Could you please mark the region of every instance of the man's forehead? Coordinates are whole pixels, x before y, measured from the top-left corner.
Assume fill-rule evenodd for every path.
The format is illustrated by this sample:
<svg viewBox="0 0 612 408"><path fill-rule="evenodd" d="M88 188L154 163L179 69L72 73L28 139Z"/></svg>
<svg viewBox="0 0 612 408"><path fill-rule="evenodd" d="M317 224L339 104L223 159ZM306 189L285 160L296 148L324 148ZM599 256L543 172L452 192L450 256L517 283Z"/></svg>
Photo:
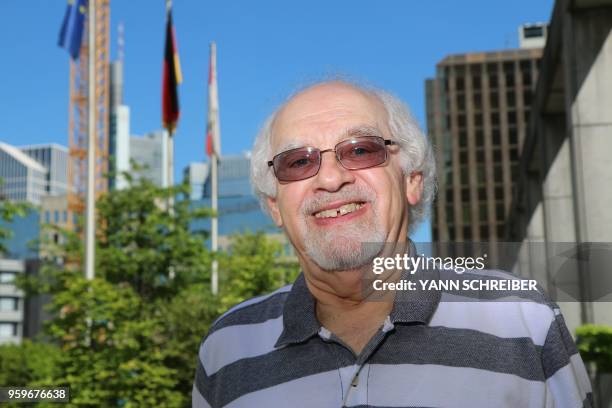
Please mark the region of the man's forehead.
<svg viewBox="0 0 612 408"><path fill-rule="evenodd" d="M332 132L330 136L336 139L340 138L355 128L376 128L382 131L386 117L386 111L378 98L348 84L329 83L316 86L306 90L292 98L277 114L272 127L272 144L277 146L282 145L299 144L301 139L309 134L300 134L300 132L308 132L315 128L319 131L328 129Z"/></svg>

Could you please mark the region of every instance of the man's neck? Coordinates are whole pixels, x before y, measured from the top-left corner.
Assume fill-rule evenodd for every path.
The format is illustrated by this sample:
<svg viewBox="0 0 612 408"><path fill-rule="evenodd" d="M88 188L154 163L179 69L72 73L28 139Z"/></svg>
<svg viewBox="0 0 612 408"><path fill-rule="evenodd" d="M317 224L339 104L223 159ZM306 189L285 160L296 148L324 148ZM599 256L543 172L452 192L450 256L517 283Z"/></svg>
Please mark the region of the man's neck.
<svg viewBox="0 0 612 408"><path fill-rule="evenodd" d="M389 301L371 301L364 299L363 290L362 273L357 271L341 271L343 272L327 273L321 277L305 274L306 282L309 289L316 301L316 314L319 321L324 327L332 332L351 348L355 354L359 354L371 338L382 325L393 307L393 303Z"/></svg>

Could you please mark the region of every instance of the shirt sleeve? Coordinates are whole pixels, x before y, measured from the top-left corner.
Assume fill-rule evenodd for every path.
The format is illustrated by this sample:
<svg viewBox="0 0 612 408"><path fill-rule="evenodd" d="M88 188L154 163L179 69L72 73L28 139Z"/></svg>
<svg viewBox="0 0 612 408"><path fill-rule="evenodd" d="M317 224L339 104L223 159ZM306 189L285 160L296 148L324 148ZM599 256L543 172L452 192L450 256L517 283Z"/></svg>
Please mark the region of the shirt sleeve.
<svg viewBox="0 0 612 408"><path fill-rule="evenodd" d="M207 337L205 337L200 346L196 364L196 370L192 392L192 408L212 408L212 403L208 402L213 399L210 380L207 375L204 367L204 363L202 360L204 345Z"/></svg>
<svg viewBox="0 0 612 408"><path fill-rule="evenodd" d="M565 323L564 319L558 306L553 304L553 311L555 316L550 325L542 352L542 364L546 380L546 407L593 407L592 390L589 377L577 348Z"/></svg>

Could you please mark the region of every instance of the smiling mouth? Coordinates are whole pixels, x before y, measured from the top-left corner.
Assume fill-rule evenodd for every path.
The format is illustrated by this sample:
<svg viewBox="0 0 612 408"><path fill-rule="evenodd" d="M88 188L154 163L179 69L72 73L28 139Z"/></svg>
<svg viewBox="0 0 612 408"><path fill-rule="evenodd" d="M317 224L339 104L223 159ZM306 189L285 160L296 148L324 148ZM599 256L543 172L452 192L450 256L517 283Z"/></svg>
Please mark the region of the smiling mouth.
<svg viewBox="0 0 612 408"><path fill-rule="evenodd" d="M330 209L321 211L314 213L315 218L335 218L340 217L358 210L366 204L363 202L358 202L356 203L352 203L346 204L334 209Z"/></svg>

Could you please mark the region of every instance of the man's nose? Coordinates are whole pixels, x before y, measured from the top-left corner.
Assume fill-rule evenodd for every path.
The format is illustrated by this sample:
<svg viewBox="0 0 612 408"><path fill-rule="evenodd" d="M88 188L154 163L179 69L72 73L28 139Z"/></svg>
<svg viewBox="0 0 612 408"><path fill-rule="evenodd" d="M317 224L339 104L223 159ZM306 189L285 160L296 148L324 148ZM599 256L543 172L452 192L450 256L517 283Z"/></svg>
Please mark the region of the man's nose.
<svg viewBox="0 0 612 408"><path fill-rule="evenodd" d="M355 182L354 174L349 170L343 167L337 159L335 153L332 151L327 151L322 153L321 158L321 166L316 177L316 188L328 191L337 191L345 184Z"/></svg>

